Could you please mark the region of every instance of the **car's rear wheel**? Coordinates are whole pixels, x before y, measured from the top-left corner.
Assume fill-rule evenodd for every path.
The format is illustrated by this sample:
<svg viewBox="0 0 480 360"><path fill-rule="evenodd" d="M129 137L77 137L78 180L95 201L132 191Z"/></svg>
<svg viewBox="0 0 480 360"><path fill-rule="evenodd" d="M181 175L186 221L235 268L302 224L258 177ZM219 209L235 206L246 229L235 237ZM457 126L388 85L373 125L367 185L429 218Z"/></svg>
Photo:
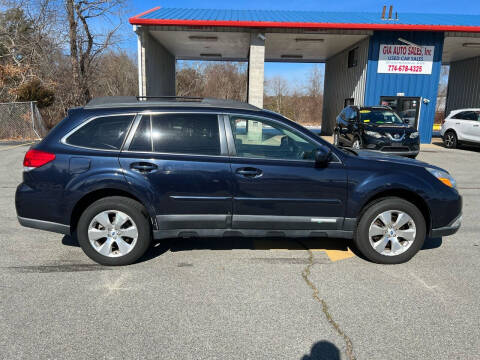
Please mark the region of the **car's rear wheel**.
<svg viewBox="0 0 480 360"><path fill-rule="evenodd" d="M458 139L455 132L450 130L451 131L447 131L444 135L443 140L445 147L450 148L456 148L458 145Z"/></svg>
<svg viewBox="0 0 480 360"><path fill-rule="evenodd" d="M141 257L149 247L151 240L151 235L150 226L147 213L143 205L132 199L124 197L108 197L99 200L90 205L82 214L77 225L77 235L79 243L85 253L93 260L101 264L114 266L119 265L127 265L133 263Z"/></svg>
<svg viewBox="0 0 480 360"><path fill-rule="evenodd" d="M374 203L363 212L358 223L354 239L355 244L358 250L369 260L377 263L390 264L396 264L405 262L411 259L422 247L426 236L426 223L424 217L419 209L413 204L400 198L392 197L386 198Z"/></svg>

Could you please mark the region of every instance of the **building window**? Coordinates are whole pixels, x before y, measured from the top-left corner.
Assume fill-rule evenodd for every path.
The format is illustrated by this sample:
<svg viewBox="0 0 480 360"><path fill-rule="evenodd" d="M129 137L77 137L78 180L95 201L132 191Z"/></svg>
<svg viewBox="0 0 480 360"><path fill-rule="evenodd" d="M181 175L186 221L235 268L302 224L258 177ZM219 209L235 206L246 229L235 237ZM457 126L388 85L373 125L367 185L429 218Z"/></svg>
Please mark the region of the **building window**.
<svg viewBox="0 0 480 360"><path fill-rule="evenodd" d="M358 62L358 47L355 48L349 51L348 56L348 68L355 67L357 66Z"/></svg>

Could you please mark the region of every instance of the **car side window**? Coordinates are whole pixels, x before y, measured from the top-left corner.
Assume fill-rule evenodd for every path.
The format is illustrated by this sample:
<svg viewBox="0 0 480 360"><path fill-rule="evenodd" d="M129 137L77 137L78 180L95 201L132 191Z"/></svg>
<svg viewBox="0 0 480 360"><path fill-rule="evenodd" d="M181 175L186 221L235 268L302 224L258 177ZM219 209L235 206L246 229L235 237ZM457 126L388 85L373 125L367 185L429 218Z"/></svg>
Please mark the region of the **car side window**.
<svg viewBox="0 0 480 360"><path fill-rule="evenodd" d="M238 116L230 116L230 121L232 132L234 139L236 152L238 157L253 158L278 159L297 160L314 160L314 152L317 148L317 145L303 137L301 134L291 130L284 126L274 122L262 119Z"/></svg>
<svg viewBox="0 0 480 360"><path fill-rule="evenodd" d="M358 116L358 115L357 111L353 108L351 108L350 120L351 119L352 119L356 120Z"/></svg>
<svg viewBox="0 0 480 360"><path fill-rule="evenodd" d="M352 111L350 107L348 107L343 111L345 111L344 114L345 120L348 121L351 117L351 115Z"/></svg>
<svg viewBox="0 0 480 360"><path fill-rule="evenodd" d="M121 115L117 116L108 116L95 118L81 127L68 137L65 142L70 145L103 150L120 150L131 123L134 117L133 115Z"/></svg>
<svg viewBox="0 0 480 360"><path fill-rule="evenodd" d="M453 116L454 119L461 120L475 120L475 122L478 118L478 116L475 112L471 111L463 111Z"/></svg>
<svg viewBox="0 0 480 360"><path fill-rule="evenodd" d="M143 115L137 128L134 136L129 147L129 151L148 152L152 152L151 129L151 115Z"/></svg>
<svg viewBox="0 0 480 360"><path fill-rule="evenodd" d="M151 151L161 153L190 154L197 155L220 155L220 144L218 118L216 114L195 114L170 113L166 114L156 114L143 116L129 148L130 151Z"/></svg>

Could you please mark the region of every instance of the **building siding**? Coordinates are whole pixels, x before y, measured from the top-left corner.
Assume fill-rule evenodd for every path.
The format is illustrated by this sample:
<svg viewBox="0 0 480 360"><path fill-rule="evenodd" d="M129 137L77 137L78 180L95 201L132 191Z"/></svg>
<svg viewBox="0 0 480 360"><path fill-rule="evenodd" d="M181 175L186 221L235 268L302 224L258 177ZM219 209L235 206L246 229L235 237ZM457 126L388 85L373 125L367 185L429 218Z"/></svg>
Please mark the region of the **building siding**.
<svg viewBox="0 0 480 360"><path fill-rule="evenodd" d="M154 39L148 32L144 31L141 36L141 49L143 80L141 85L143 96L175 96L176 90L176 84L175 80L176 74L176 59L165 47Z"/></svg>
<svg viewBox="0 0 480 360"><path fill-rule="evenodd" d="M364 101L365 87L367 72L367 66L369 43L369 39L367 38L327 60L325 64L324 103L322 119L322 133L326 135L331 135L335 125L335 119L344 107L345 99L353 98L356 105L363 105ZM348 68L348 52L358 46L358 59L357 66Z"/></svg>
<svg viewBox="0 0 480 360"><path fill-rule="evenodd" d="M476 57L470 59L454 62L450 64L447 98L446 103L446 113L448 114L450 111L461 108L480 108L480 57Z"/></svg>
<svg viewBox="0 0 480 360"><path fill-rule="evenodd" d="M365 105L370 106L379 105L381 96L395 96L399 93L403 93L407 97L420 97L423 99L428 99L429 103L422 103L421 108L418 127L420 134L420 139L422 143L429 143L431 140L438 91L438 87L440 76L444 34L436 32L382 32L377 32L370 38L365 95ZM408 74L389 74L377 73L380 44L387 44L404 45L397 39L401 37L421 46L435 46L432 72L430 75Z"/></svg>

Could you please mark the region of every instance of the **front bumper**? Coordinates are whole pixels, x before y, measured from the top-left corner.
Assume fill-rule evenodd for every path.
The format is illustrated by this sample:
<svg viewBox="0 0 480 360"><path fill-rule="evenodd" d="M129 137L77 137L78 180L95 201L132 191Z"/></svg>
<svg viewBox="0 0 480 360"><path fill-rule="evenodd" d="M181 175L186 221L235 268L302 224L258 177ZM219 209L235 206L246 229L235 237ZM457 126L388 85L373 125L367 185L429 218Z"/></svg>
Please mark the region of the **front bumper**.
<svg viewBox="0 0 480 360"><path fill-rule="evenodd" d="M388 151L376 150L372 150L370 151L378 152L384 154L390 155L405 156L416 156L419 154L419 150L412 150L394 151Z"/></svg>
<svg viewBox="0 0 480 360"><path fill-rule="evenodd" d="M461 225L462 218L462 214L461 214L456 218L448 225L444 227L433 229L431 231L430 236L434 238L442 237L444 236L448 236L456 233L459 229Z"/></svg>
<svg viewBox="0 0 480 360"><path fill-rule="evenodd" d="M420 144L418 138L413 139L406 137L398 141L389 139L385 137L377 138L364 134L363 137L363 148L367 150L375 151L390 155L407 156L414 156L418 155L420 148Z"/></svg>

